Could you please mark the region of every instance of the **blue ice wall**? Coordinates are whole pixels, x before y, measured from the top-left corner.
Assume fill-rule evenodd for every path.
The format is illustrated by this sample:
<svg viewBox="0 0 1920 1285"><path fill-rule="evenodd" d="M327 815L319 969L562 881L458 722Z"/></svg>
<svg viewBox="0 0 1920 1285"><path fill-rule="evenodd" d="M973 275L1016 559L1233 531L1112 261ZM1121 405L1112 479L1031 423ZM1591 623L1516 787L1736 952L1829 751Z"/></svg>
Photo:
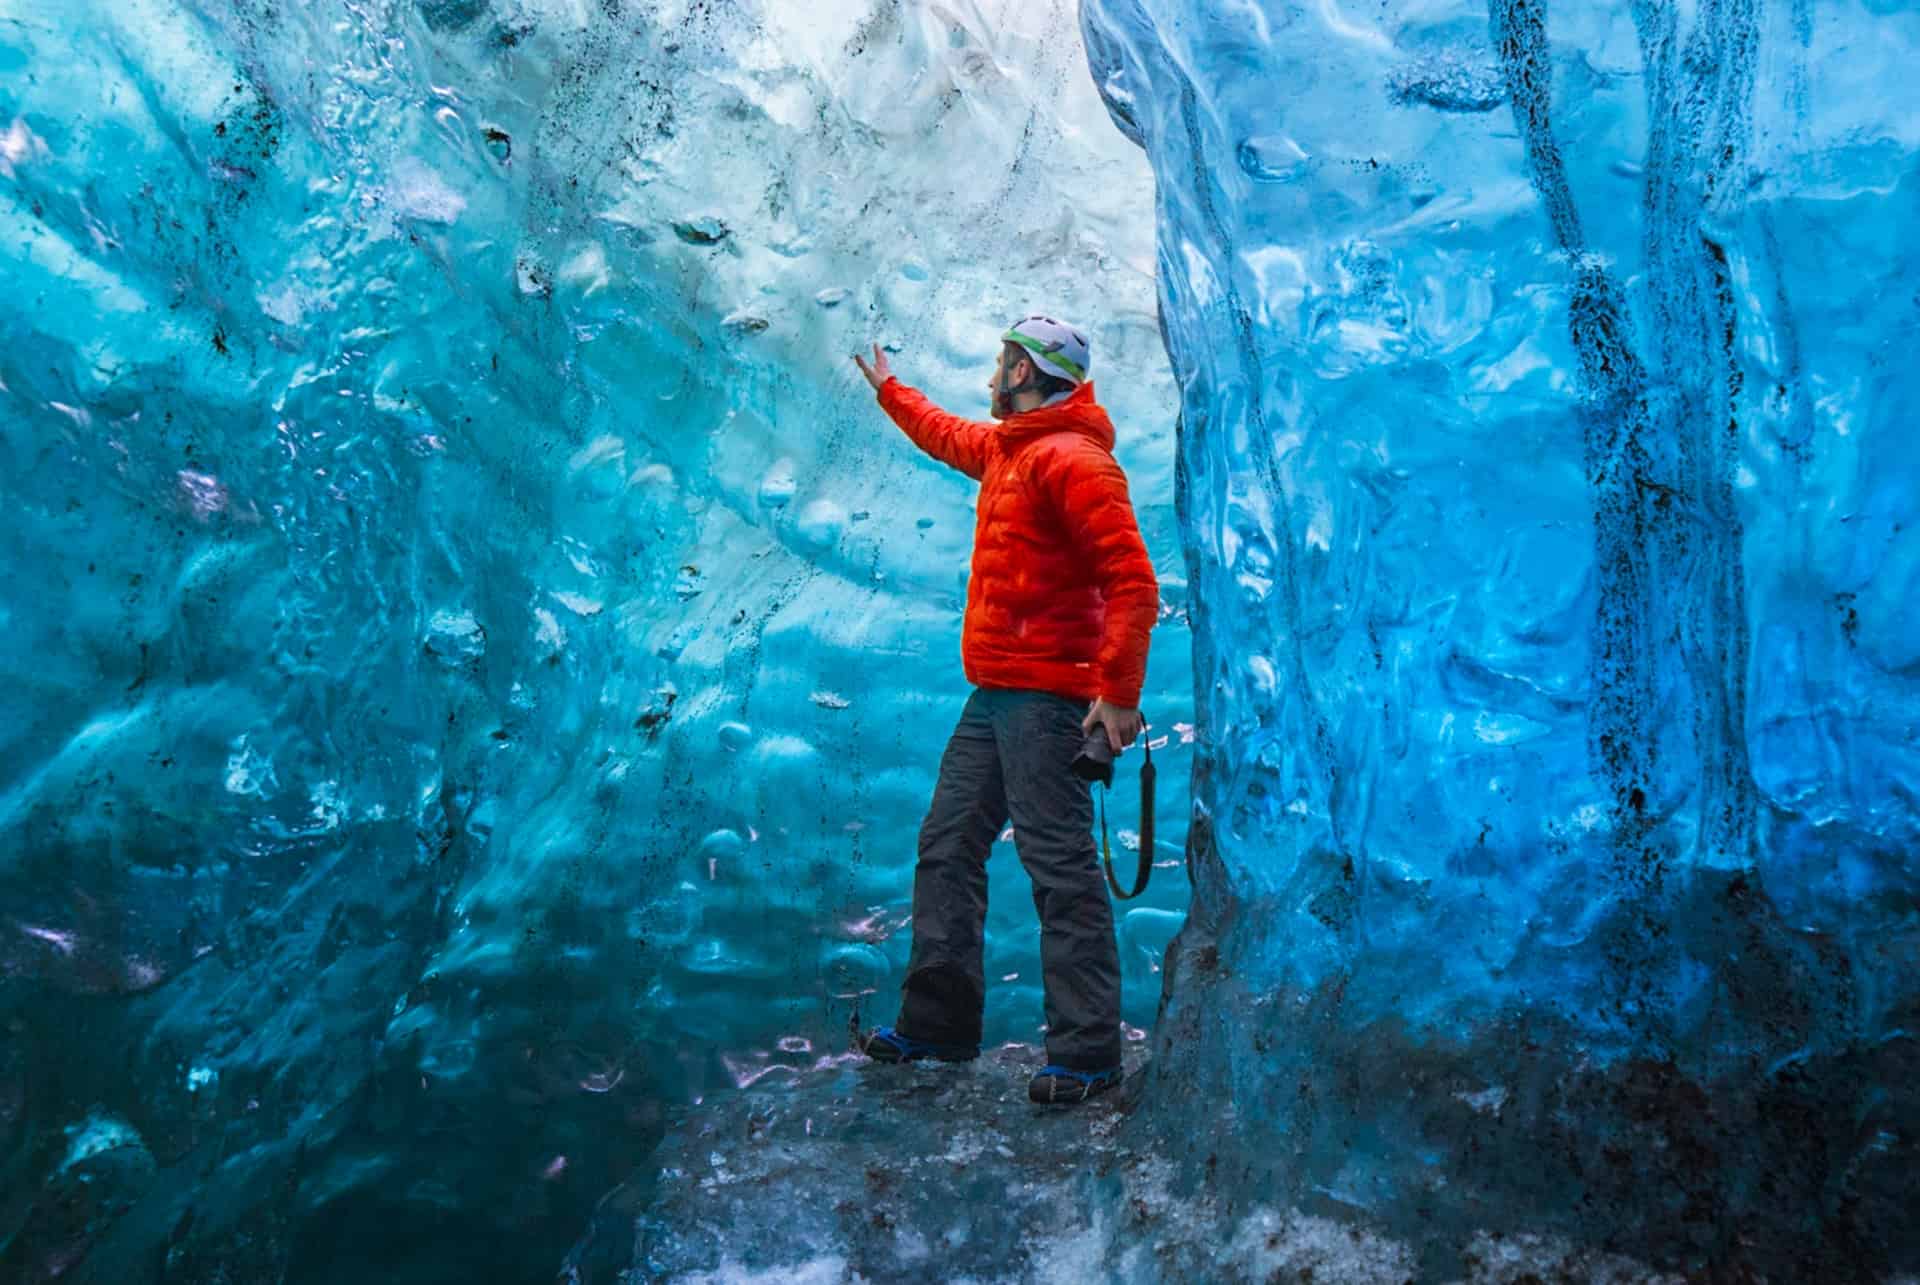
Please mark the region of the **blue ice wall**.
<svg viewBox="0 0 1920 1285"><path fill-rule="evenodd" d="M1211 4L1086 0L1089 57L1118 127L1147 149L1158 181L1159 289L1183 412L1177 492L1189 568L1201 753L1194 780L1195 913L1175 949L1144 1128L1229 1210L1290 1207L1362 1220L1419 1244L1427 1278L1458 1272L1471 1237L1529 1229L1629 1251L1661 1266L1789 1279L1865 1279L1914 1262L1916 1007L1920 536L1920 452L1907 420L1920 380L1907 356L1920 280L1914 66L1920 14L1904 5L1799 2ZM1194 1103L1229 1103L1229 1129L1197 1130Z"/></svg>
<svg viewBox="0 0 1920 1285"><path fill-rule="evenodd" d="M963 695L958 643L974 489L916 453L877 410L847 356L866 341L893 342L899 371L958 409L982 412L998 329L1042 305L1083 322L1168 600L1145 702L1174 784L1185 776L1191 707L1171 478L1175 396L1156 322L1147 158L1110 128L1064 7L449 0L68 2L0 5L0 553L0 1277L102 1280L546 1280L601 1193L644 1164L665 1105L721 1095L838 1052L851 1017L892 1017L917 828ZM1007 843L994 856L990 1035L1033 1039L1041 1019L1032 903ZM1143 1039L1159 996L1159 957L1185 903L1179 791L1162 787L1160 883L1123 921L1130 1026ZM1130 788L1109 819L1133 830Z"/></svg>

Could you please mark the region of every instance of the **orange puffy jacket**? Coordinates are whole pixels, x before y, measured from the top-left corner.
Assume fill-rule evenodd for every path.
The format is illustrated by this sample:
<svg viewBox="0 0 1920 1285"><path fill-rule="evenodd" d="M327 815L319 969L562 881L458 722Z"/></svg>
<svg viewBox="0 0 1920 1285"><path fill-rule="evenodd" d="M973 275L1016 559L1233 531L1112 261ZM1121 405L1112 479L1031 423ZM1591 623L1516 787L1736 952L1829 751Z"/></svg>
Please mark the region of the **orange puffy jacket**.
<svg viewBox="0 0 1920 1285"><path fill-rule="evenodd" d="M975 686L1040 690L1090 702L1097 697L1124 708L1138 708L1150 635L1159 613L1158 585L1132 510L1125 475L1111 454L1115 432L1089 381L1060 402L1010 416L999 423L970 421L943 411L918 391L890 377L877 392L880 405L918 447L981 483L962 645L964 674Z"/></svg>

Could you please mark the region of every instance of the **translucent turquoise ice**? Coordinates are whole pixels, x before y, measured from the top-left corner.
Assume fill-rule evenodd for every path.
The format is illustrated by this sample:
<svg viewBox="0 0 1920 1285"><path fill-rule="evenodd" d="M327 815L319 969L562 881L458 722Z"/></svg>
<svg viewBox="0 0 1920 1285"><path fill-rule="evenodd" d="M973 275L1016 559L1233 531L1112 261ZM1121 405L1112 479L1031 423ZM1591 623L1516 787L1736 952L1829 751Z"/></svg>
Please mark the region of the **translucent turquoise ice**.
<svg viewBox="0 0 1920 1285"><path fill-rule="evenodd" d="M1091 61L1117 126L1144 145L1158 178L1159 290L1184 415L1177 492L1191 584L1200 753L1189 851L1198 890L1156 1039L1149 1132L1225 1199L1360 1216L1419 1242L1426 1276L1456 1272L1471 1229L1560 1231L1687 1268L1832 1278L1912 1266L1914 1181L1920 722L1920 449L1907 421L1920 381L1908 356L1920 286L1913 66L1920 20L1911 6L1750 1L1214 5L1088 0L1082 11ZM1193 1102L1231 1102L1231 1129L1197 1131Z"/></svg>
<svg viewBox="0 0 1920 1285"><path fill-rule="evenodd" d="M1907 426L1915 396L1918 12L1889 0L1305 0L900 1L896 0L0 0L0 965L0 1276L97 1281L471 1282L647 1267L936 1274L941 1235L1036 1236L1027 1206L968 1221L969 1202L1081 1201L1058 1240L1004 1255L1005 1278L1643 1279L1651 1270L1845 1281L1917 1272L1920 750L1920 447ZM861 1106L862 1070L838 1060L850 1022L888 1019L904 953L914 835L964 690L957 657L973 491L888 426L847 357L870 342L947 405L979 413L998 328L1041 306L1085 326L1165 600L1145 702L1163 746L1158 884L1120 923L1134 1055L1153 1059L1076 1166L1035 1152L1064 1127L1022 1127L1017 1048L953 1078L918 1070ZM989 936L990 1038L1038 1036L1037 945L1024 879L1000 844ZM920 1147L904 1196L840 1158ZM903 1114L919 1099L994 1116L977 1128Z"/></svg>
<svg viewBox="0 0 1920 1285"><path fill-rule="evenodd" d="M0 1277L80 1261L89 1280L210 1279L213 1264L298 1281L547 1279L598 1198L651 1153L665 1105L720 1096L843 1049L849 1022L892 1018L917 830L966 691L958 653L974 487L916 452L876 407L849 354L884 341L901 373L960 411L983 414L998 332L1036 308L1082 323L1168 601L1145 701L1163 747L1158 884L1124 920L1128 1022L1141 1040L1158 1004L1160 955L1185 905L1183 804L1192 708L1171 478L1175 396L1154 314L1151 177L1145 157L1107 124L1069 10L411 0L0 5L0 495L6 502L0 641ZM1038 1036L1038 935L1026 881L1007 842L993 856L990 1037ZM1128 783L1109 811L1122 866L1138 816Z"/></svg>

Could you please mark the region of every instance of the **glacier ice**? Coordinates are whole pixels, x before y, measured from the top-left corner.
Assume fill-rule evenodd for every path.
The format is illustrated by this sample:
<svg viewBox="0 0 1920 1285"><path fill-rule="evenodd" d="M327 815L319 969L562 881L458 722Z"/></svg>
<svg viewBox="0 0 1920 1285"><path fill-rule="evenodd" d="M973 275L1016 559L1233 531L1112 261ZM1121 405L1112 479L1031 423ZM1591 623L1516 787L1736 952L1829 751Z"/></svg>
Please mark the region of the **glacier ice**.
<svg viewBox="0 0 1920 1285"><path fill-rule="evenodd" d="M1900 426L1912 389L1916 11L1884 0L1383 0L1059 0L317 0L0 0L0 491L10 506L0 620L0 1273L97 1281L611 1279L656 1261L693 1279L923 1274L946 1242L983 1279L1639 1280L1661 1271L1866 1280L1914 1270L1916 635L1918 449ZM839 1057L848 1021L889 1012L904 953L911 842L954 714L971 490L893 435L845 358L869 340L948 405L978 406L996 327L1041 300L1087 325L1166 602L1145 702L1170 751L1159 828L1166 870L1119 925L1138 1078L1122 1111L1036 1122L1005 1098L1038 1035L1037 949L1009 853L988 924L992 1056L972 1071L877 1080ZM907 1194L875 1200L847 1155L922 1153Z"/></svg>
<svg viewBox="0 0 1920 1285"><path fill-rule="evenodd" d="M1422 1277L1453 1271L1475 1235L1562 1235L1689 1272L1790 1279L1869 1279L1914 1264L1916 1097L1916 676L1911 645L1918 451L1902 424L1916 377L1899 350L1916 300L1914 95L1899 74L1920 48L1920 15L1909 7L1749 0L1215 5L1086 0L1090 62L1118 126L1150 153L1158 183L1160 299L1183 408L1177 498L1189 568L1199 737L1188 853L1197 891L1172 955L1137 1143L1178 1159L1190 1188L1352 1219L1417 1246ZM1229 1101L1234 1128L1198 1131L1191 1103Z"/></svg>
<svg viewBox="0 0 1920 1285"><path fill-rule="evenodd" d="M850 1052L771 1072L720 1109L679 1111L648 1167L608 1194L563 1265L562 1285L658 1280L728 1284L922 1279L986 1282L1232 1280L1398 1285L1415 1278L1457 1285L1517 1285L1548 1279L1601 1285L1679 1285L1681 1276L1657 1272L1641 1260L1544 1234L1475 1235L1463 1246L1457 1272L1422 1275L1415 1245L1339 1217L1266 1204L1256 1195L1230 1215L1215 1192L1182 1190L1176 1167L1154 1149L1137 1147L1126 1112L1037 1113L1025 1099L1024 1081L1039 1047L1008 1043L963 1068L877 1068ZM1126 1057L1131 1072L1142 1059L1137 1045Z"/></svg>
<svg viewBox="0 0 1920 1285"><path fill-rule="evenodd" d="M1149 680L1149 717L1190 723L1171 482L1174 391L1155 316L1149 165L1105 120L1068 8L544 0L0 1L1 491L7 502L0 678L0 1275L99 1280L546 1279L601 1196L646 1162L670 1104L714 1098L890 1009L904 958L914 836L964 691L958 657L972 490L899 437L847 359L865 341L890 343L897 368L955 407L979 406L999 329L1043 300L1092 329L1141 517L1171 602ZM1007 843L989 925L995 1039L1033 1038L1040 1021L1037 932ZM1142 1035L1157 1005L1160 927L1140 919L1128 971L1128 1022ZM1178 914L1186 880L1169 868L1139 914ZM1177 862L1183 828L1164 808L1159 831Z"/></svg>

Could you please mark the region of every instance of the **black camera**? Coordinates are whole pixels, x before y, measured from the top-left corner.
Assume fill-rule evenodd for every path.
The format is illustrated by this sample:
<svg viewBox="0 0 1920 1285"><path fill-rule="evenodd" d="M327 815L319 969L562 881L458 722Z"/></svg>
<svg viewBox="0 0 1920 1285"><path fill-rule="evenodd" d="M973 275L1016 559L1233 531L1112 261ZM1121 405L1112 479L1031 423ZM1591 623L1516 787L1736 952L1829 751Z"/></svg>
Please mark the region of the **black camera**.
<svg viewBox="0 0 1920 1285"><path fill-rule="evenodd" d="M1100 818L1101 830L1101 854L1108 883L1117 898L1128 901L1144 892L1150 878L1154 848L1154 804L1155 770L1152 759L1152 742L1144 737L1144 726L1141 740L1145 756L1140 773L1142 815L1138 843L1138 867L1134 886L1130 892L1121 886L1113 870L1105 813L1105 792L1101 796ZM1112 787L1115 751L1111 748L1105 726L1097 726L1086 738L1071 765L1071 769L1078 779L1105 784L1109 792Z"/></svg>
<svg viewBox="0 0 1920 1285"><path fill-rule="evenodd" d="M1105 726L1096 726L1086 739L1070 768L1078 778L1091 782L1099 782L1111 788L1114 772L1113 753Z"/></svg>

